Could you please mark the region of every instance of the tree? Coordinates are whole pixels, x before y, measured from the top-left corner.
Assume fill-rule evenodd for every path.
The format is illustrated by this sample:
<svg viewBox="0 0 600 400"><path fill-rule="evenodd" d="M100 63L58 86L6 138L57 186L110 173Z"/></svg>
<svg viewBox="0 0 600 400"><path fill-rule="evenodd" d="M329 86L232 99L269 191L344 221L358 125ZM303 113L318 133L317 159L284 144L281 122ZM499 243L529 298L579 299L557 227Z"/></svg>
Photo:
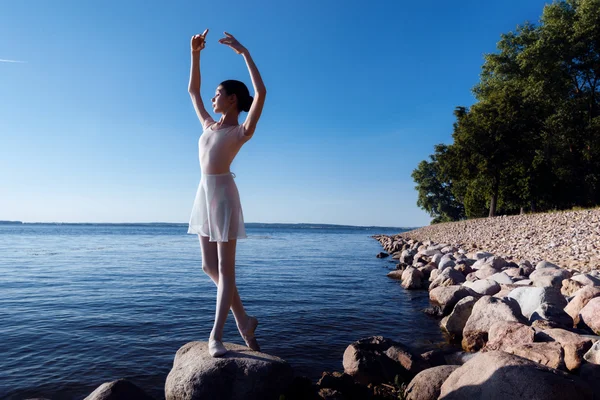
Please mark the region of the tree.
<svg viewBox="0 0 600 400"><path fill-rule="evenodd" d="M432 161L421 161L416 169L412 172L412 177L417 184L416 188L419 194L418 198L417 205L427 211L433 218L432 223L446 222L458 220L465 218L464 208L461 203L454 197L452 189L453 183L443 172L437 158L447 152L447 146L443 145L435 145L435 154L429 156Z"/></svg>

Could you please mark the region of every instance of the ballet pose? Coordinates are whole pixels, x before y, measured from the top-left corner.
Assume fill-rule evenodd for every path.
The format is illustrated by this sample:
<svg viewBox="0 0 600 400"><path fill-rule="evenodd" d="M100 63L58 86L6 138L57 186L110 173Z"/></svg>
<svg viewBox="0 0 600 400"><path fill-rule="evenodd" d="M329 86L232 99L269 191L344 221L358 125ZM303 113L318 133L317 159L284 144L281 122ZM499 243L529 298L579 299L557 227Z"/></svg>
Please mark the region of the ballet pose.
<svg viewBox="0 0 600 400"><path fill-rule="evenodd" d="M193 36L191 40L191 66L189 88L189 93L197 115L202 124L203 130L199 140L199 159L202 172L189 223L188 233L198 235L202 253L202 269L217 286L216 310L214 323L209 339L209 354L214 357L220 357L228 351L223 344L223 328L230 309L232 310L240 334L249 348L256 351L260 350L254 334L259 321L246 313L238 292L235 279L235 260L237 239L246 237L242 209L238 190L234 181L235 175L230 170L230 165L243 145L252 138L262 111L266 95L266 88L250 54L232 35L226 32L220 43L228 46L244 58L249 71L254 91L254 99L250 94L246 84L236 80L227 80L219 84L211 100L213 111L222 116L216 122L206 110L200 94L200 53L205 47L208 29L201 34ZM245 122L239 124L238 119L241 112L248 112Z"/></svg>

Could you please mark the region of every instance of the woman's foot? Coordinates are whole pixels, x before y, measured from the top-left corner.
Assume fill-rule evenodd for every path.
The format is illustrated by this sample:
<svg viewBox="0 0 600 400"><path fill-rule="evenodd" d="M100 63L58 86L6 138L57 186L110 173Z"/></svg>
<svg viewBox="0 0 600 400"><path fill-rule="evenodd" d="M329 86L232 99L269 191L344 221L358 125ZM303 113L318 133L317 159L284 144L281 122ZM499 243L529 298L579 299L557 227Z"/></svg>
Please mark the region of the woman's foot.
<svg viewBox="0 0 600 400"><path fill-rule="evenodd" d="M220 357L227 353L227 350L223 344L222 341L214 339L209 339L209 343L208 347L209 353L212 357Z"/></svg>
<svg viewBox="0 0 600 400"><path fill-rule="evenodd" d="M246 344L251 350L256 351L260 351L260 347L257 342L254 333L258 325L258 320L252 316L248 316L248 318L245 329L241 329L238 325L238 329L242 338L243 338Z"/></svg>

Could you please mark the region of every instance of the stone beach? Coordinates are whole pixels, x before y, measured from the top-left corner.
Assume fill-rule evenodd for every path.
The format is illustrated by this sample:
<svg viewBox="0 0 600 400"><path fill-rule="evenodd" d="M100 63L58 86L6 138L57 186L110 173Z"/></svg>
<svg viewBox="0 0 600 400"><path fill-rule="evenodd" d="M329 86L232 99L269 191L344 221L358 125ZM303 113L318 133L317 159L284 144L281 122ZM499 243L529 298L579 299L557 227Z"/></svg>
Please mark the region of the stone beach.
<svg viewBox="0 0 600 400"><path fill-rule="evenodd" d="M399 263L388 275L392 279L400 279L405 290L428 290L432 307L424 311L440 319L440 326L457 352L463 352L464 362L459 368L433 371L441 365L449 366L448 349L440 350L444 357L432 368L423 370L408 386L405 393L407 399L514 399L521 398L544 399L600 399L598 380L600 373L599 351L600 343L600 209L555 213L489 218L434 225L392 236L375 236L389 255ZM429 375L431 379L423 379L420 375Z"/></svg>

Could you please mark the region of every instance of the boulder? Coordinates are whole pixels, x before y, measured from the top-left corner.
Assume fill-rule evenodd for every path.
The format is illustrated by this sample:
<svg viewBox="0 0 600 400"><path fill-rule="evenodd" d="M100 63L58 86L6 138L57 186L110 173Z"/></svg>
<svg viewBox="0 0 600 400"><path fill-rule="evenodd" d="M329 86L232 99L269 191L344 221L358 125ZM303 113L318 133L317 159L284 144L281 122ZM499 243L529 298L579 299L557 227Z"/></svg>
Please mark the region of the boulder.
<svg viewBox="0 0 600 400"><path fill-rule="evenodd" d="M167 377L165 385L165 400L178 400L207 398L230 399L278 399L292 381L293 375L291 366L282 359L263 353L253 351L244 346L228 343L223 343L228 351L223 357L215 358L211 357L208 352L208 343L195 341L185 344L176 352L173 367Z"/></svg>
<svg viewBox="0 0 600 400"><path fill-rule="evenodd" d="M424 276L422 272L417 269L413 267L409 267L403 272L402 277L402 286L406 289L412 290L417 289L422 289L423 285Z"/></svg>
<svg viewBox="0 0 600 400"><path fill-rule="evenodd" d="M372 383L376 384L394 381L397 374L402 381L408 381L413 378L416 374L429 367L428 363L418 354L414 353L405 346L390 339L379 336L375 336L361 339L349 345L346 349L343 355L343 362L344 372L352 377L358 382L364 384Z"/></svg>
<svg viewBox="0 0 600 400"><path fill-rule="evenodd" d="M527 323L526 319L522 315L517 302L509 298L495 298L491 296L482 296L473 307L472 311L463 331L463 335L462 346L465 351L476 351L484 347L488 339L488 333L492 325L497 322L514 322Z"/></svg>
<svg viewBox="0 0 600 400"><path fill-rule="evenodd" d="M567 303L560 291L554 288L532 287L520 287L513 290L509 295L509 297L515 299L518 303L524 316L529 319L533 313L535 311L544 303L555 305L555 306L564 308Z"/></svg>
<svg viewBox="0 0 600 400"><path fill-rule="evenodd" d="M497 282L490 279L485 279L472 282L465 282L464 285L470 288L475 292L481 295L489 295L491 296L499 292L501 289L500 285Z"/></svg>
<svg viewBox="0 0 600 400"><path fill-rule="evenodd" d="M399 261L402 263L408 264L412 264L416 253L414 250L407 249L402 252Z"/></svg>
<svg viewBox="0 0 600 400"><path fill-rule="evenodd" d="M486 279L496 274L498 271L491 266L486 264L479 269L474 272L475 276L479 279Z"/></svg>
<svg viewBox="0 0 600 400"><path fill-rule="evenodd" d="M498 321L491 325L488 334L488 342L482 351L489 351L504 350L508 347L517 346L523 344L533 343L535 334L534 329L524 324L517 322Z"/></svg>
<svg viewBox="0 0 600 400"><path fill-rule="evenodd" d="M514 282L515 285L524 286L529 286L533 285L533 282L529 279L522 279Z"/></svg>
<svg viewBox="0 0 600 400"><path fill-rule="evenodd" d="M551 321L560 326L567 328L573 327L573 319L565 312L563 308L558 306L546 303L542 303L532 314L530 318L530 323L540 319L544 320Z"/></svg>
<svg viewBox="0 0 600 400"><path fill-rule="evenodd" d="M589 286L585 286L576 292L571 300L564 309L566 313L570 315L573 319L576 326L579 322L579 316L580 312L587 304L590 300L599 296L600 296L600 288L593 287Z"/></svg>
<svg viewBox="0 0 600 400"><path fill-rule="evenodd" d="M536 265L535 270L541 270L539 269L550 268L559 269L561 268L557 265L547 261L541 261Z"/></svg>
<svg viewBox="0 0 600 400"><path fill-rule="evenodd" d="M600 341L596 341L588 351L584 354L584 358L587 362L600 365Z"/></svg>
<svg viewBox="0 0 600 400"><path fill-rule="evenodd" d="M454 285L452 286L441 286L434 289L429 292L430 301L435 305L439 307L442 315L448 315L459 301L464 298L471 295L472 291L459 285Z"/></svg>
<svg viewBox="0 0 600 400"><path fill-rule="evenodd" d="M521 269L517 267L518 268L512 267L514 268L509 268L504 270L503 273L505 273L507 276L512 278L521 276L522 274L522 273Z"/></svg>
<svg viewBox="0 0 600 400"><path fill-rule="evenodd" d="M564 352L562 346L556 342L547 342L543 343L526 343L507 347L502 351L519 356L551 368L563 370L566 369L564 361Z"/></svg>
<svg viewBox="0 0 600 400"><path fill-rule="evenodd" d="M401 280L404 272L403 270L397 269L398 270L393 270L389 272L388 271L387 277L391 278L392 279Z"/></svg>
<svg viewBox="0 0 600 400"><path fill-rule="evenodd" d="M131 399L148 400L153 400L153 398L147 394L141 389L131 382L125 379L121 379L110 382L104 383L101 385L83 400L127 400Z"/></svg>
<svg viewBox="0 0 600 400"><path fill-rule="evenodd" d="M430 273L429 281L431 282L435 281L441 272L440 270L436 268L437 269L432 270Z"/></svg>
<svg viewBox="0 0 600 400"><path fill-rule="evenodd" d="M562 329L553 328L543 331L535 337L540 341L556 341L563 347L565 364L568 370L572 371L578 369L581 365L583 361L583 357L588 350L592 347L592 340L578 334Z"/></svg>
<svg viewBox="0 0 600 400"><path fill-rule="evenodd" d="M589 385L578 377L552 368L546 367L530 360L515 355L500 351L493 351L479 354L457 369L449 376L441 387L439 400L485 399L490 400L561 400L568 399L593 400L593 393Z"/></svg>
<svg viewBox="0 0 600 400"><path fill-rule="evenodd" d="M351 376L345 373L335 372L324 372L316 385L321 393L321 397L329 399L336 398L345 399L349 398L353 399L368 398L369 394L368 388L355 382ZM298 399L313 398L309 396L310 390L305 390L307 393L303 396L299 396L298 393L293 393ZM327 395L329 397L323 397L323 395ZM309 387L311 386L309 381Z"/></svg>
<svg viewBox="0 0 600 400"><path fill-rule="evenodd" d="M442 320L441 327L453 338L458 338L462 337L462 333L468 319L471 314L473 306L474 306L478 299L472 296L467 296L458 301L449 315Z"/></svg>
<svg viewBox="0 0 600 400"><path fill-rule="evenodd" d="M376 255L377 258L385 258L389 256L389 254L385 252L381 252Z"/></svg>
<svg viewBox="0 0 600 400"><path fill-rule="evenodd" d="M600 335L600 297L597 297L590 300L581 310L579 314L580 322L592 330L595 334Z"/></svg>
<svg viewBox="0 0 600 400"><path fill-rule="evenodd" d="M437 253L439 254L435 254L431 259L431 262L435 264L437 269L438 264L439 266L440 260L445 256L441 253Z"/></svg>
<svg viewBox="0 0 600 400"><path fill-rule="evenodd" d="M462 273L465 277L469 274L473 272L472 268L470 267L468 263L463 261L458 261L454 267L454 269Z"/></svg>
<svg viewBox="0 0 600 400"><path fill-rule="evenodd" d="M437 400L440 394L441 387L447 377L459 367L458 365L444 365L427 369L422 371L413 378L405 389L404 396L405 400Z"/></svg>
<svg viewBox="0 0 600 400"><path fill-rule="evenodd" d="M433 263L429 263L426 265L418 268L418 269L423 275L423 280L425 281L429 280L430 276L432 271L437 269L437 266Z"/></svg>
<svg viewBox="0 0 600 400"><path fill-rule="evenodd" d="M565 296L571 296L584 286L582 283L575 281L571 279L566 279L562 281L561 293Z"/></svg>
<svg viewBox="0 0 600 400"><path fill-rule="evenodd" d="M580 283L585 286L596 286L596 287L600 286L600 279L592 275L588 274L579 274L572 276L572 280Z"/></svg>
<svg viewBox="0 0 600 400"><path fill-rule="evenodd" d="M522 272L522 275L529 277L529 276L535 269L528 260L523 260L518 265Z"/></svg>
<svg viewBox="0 0 600 400"><path fill-rule="evenodd" d="M448 255L444 255L440 260L438 264L438 269L443 270L450 267L454 267L455 265L455 261L452 256Z"/></svg>
<svg viewBox="0 0 600 400"><path fill-rule="evenodd" d="M513 281L509 275L504 272L499 272L487 278L496 282L499 284L511 284L514 282Z"/></svg>
<svg viewBox="0 0 600 400"><path fill-rule="evenodd" d="M429 286L429 290L433 289L440 286L445 286L458 285L465 282L465 277L459 272L450 267L441 271L441 272Z"/></svg>
<svg viewBox="0 0 600 400"><path fill-rule="evenodd" d="M559 291L562 286L562 280L571 278L571 273L568 271L563 269L549 268L543 268L541 269L537 269L529 275L529 279L533 280L534 285L542 287L549 286L558 287Z"/></svg>

